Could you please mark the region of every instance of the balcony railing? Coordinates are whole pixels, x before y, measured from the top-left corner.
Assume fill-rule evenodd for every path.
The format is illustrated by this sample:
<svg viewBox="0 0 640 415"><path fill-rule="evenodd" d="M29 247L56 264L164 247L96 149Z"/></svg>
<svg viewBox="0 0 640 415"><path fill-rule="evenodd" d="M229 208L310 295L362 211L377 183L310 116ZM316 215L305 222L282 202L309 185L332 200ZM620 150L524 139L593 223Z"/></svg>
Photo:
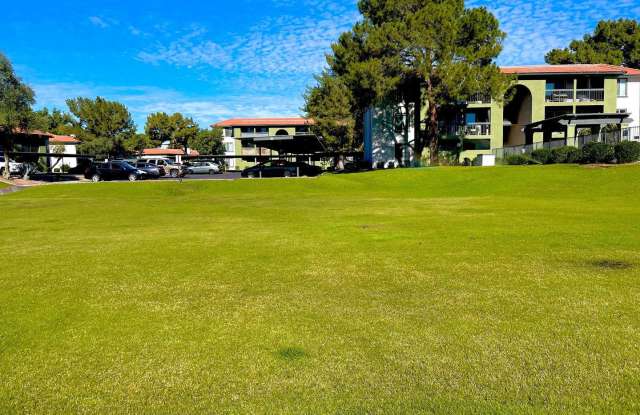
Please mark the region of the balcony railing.
<svg viewBox="0 0 640 415"><path fill-rule="evenodd" d="M575 90L571 89L557 89L547 90L545 97L546 102L557 103L561 103L568 102L566 103L581 102L597 102L604 101L604 88L596 88L594 89L579 89Z"/></svg>
<svg viewBox="0 0 640 415"><path fill-rule="evenodd" d="M262 137L266 137L270 134L267 132L242 132L241 134L241 138L251 138Z"/></svg>
<svg viewBox="0 0 640 415"><path fill-rule="evenodd" d="M600 88L598 89L578 89L576 92L576 102L587 102L600 101L604 101L604 89Z"/></svg>
<svg viewBox="0 0 640 415"><path fill-rule="evenodd" d="M466 136L487 136L491 135L491 122L477 122L475 123L470 123L465 126Z"/></svg>
<svg viewBox="0 0 640 415"><path fill-rule="evenodd" d="M489 94L483 93L477 93L470 96L468 102L466 103L471 104L490 104L491 102L491 97Z"/></svg>
<svg viewBox="0 0 640 415"><path fill-rule="evenodd" d="M491 136L491 122L477 122L475 123L469 123L465 125L453 124L455 125L442 125L441 130L445 135L454 136L470 137L481 136Z"/></svg>
<svg viewBox="0 0 640 415"><path fill-rule="evenodd" d="M575 97L573 89L554 89L552 90L547 90L545 98L547 102L573 102Z"/></svg>

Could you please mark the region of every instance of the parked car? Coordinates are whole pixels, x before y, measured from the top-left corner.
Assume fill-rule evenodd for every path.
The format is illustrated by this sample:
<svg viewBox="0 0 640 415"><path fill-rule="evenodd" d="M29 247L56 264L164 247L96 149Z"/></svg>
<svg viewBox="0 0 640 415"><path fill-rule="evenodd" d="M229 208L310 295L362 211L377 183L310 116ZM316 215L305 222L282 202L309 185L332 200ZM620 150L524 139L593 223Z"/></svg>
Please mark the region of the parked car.
<svg viewBox="0 0 640 415"><path fill-rule="evenodd" d="M222 173L222 168L216 163L207 161L205 162L191 162L186 166L188 174L208 174L213 175Z"/></svg>
<svg viewBox="0 0 640 415"><path fill-rule="evenodd" d="M286 177L309 176L317 176L322 173L322 169L319 167L300 162L289 162L285 160L271 160L246 169L241 173L242 177L250 178L263 177Z"/></svg>
<svg viewBox="0 0 640 415"><path fill-rule="evenodd" d="M85 174L86 178L96 182L104 180L124 180L135 181L149 178L148 173L140 169L139 169L124 161L108 161L110 162L99 163L92 165Z"/></svg>
<svg viewBox="0 0 640 415"><path fill-rule="evenodd" d="M160 170L161 175L163 176L168 174L170 177L175 178L182 177L187 174L187 170L183 166L168 158L160 157L152 157L146 158L146 157L140 160L142 161L157 166ZM162 173L164 170L164 174Z"/></svg>
<svg viewBox="0 0 640 415"><path fill-rule="evenodd" d="M24 166L22 163L18 163L13 160L9 159L9 171L10 175L20 175L22 174L24 170ZM0 156L0 176L3 176L6 168L4 156Z"/></svg>
<svg viewBox="0 0 640 415"><path fill-rule="evenodd" d="M129 164L130 164L138 169L143 171L147 173L150 179L156 179L160 178L163 174L161 172L160 167L153 164L148 163L143 160L140 160ZM166 171L164 174L166 175Z"/></svg>

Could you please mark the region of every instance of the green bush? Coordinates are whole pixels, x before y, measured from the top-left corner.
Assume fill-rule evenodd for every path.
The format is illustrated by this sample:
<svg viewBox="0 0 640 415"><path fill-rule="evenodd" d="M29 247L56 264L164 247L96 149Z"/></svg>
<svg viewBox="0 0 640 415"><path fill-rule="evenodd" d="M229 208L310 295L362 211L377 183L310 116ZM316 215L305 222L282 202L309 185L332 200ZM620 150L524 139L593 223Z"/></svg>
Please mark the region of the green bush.
<svg viewBox="0 0 640 415"><path fill-rule="evenodd" d="M618 163L622 164L635 162L640 161L640 142L627 141L623 141L615 145L614 149L615 157Z"/></svg>
<svg viewBox="0 0 640 415"><path fill-rule="evenodd" d="M578 148L571 146L564 146L552 150L551 156L553 161L551 162L560 164L565 163L572 164L577 163L581 160L582 152Z"/></svg>
<svg viewBox="0 0 640 415"><path fill-rule="evenodd" d="M612 163L615 159L615 154L614 147L609 144L601 142L589 142L583 147L582 152L582 163Z"/></svg>
<svg viewBox="0 0 640 415"><path fill-rule="evenodd" d="M534 150L531 154L531 158L541 164L550 164L554 162L552 156L552 151L549 149L537 149L539 150Z"/></svg>
<svg viewBox="0 0 640 415"><path fill-rule="evenodd" d="M539 164L539 162L538 162L527 155L523 154L512 154L514 155L510 155L505 158L505 163L508 165L520 165Z"/></svg>

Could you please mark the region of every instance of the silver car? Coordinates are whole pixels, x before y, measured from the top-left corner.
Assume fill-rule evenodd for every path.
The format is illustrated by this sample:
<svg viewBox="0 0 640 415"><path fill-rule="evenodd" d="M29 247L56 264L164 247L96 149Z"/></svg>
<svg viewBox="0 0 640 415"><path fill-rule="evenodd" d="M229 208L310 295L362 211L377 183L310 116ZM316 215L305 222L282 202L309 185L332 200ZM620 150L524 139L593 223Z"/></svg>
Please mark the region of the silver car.
<svg viewBox="0 0 640 415"><path fill-rule="evenodd" d="M187 170L188 174L208 174L212 175L221 173L222 172L219 164L212 162L192 162L187 166Z"/></svg>

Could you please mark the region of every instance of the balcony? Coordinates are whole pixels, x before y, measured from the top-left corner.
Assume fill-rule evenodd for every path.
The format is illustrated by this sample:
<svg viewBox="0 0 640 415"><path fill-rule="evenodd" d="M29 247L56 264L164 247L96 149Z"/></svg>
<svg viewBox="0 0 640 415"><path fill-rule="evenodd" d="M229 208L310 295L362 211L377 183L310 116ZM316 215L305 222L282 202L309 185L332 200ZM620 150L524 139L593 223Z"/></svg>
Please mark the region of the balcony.
<svg viewBox="0 0 640 415"><path fill-rule="evenodd" d="M267 132L242 132L241 134L241 138L250 138L265 137L269 136L269 133Z"/></svg>
<svg viewBox="0 0 640 415"><path fill-rule="evenodd" d="M604 102L604 88L599 88L597 89L578 89L576 92L576 102Z"/></svg>
<svg viewBox="0 0 640 415"><path fill-rule="evenodd" d="M477 122L475 123L470 123L465 126L465 136L491 136L491 122Z"/></svg>
<svg viewBox="0 0 640 415"><path fill-rule="evenodd" d="M585 102L600 102L604 101L604 88L596 88L594 89L550 89L546 91L545 100L548 103L562 103Z"/></svg>
<svg viewBox="0 0 640 415"><path fill-rule="evenodd" d="M465 125L453 124L441 125L441 130L444 135L452 136L465 137L470 137L491 136L491 122L476 122L474 123L469 123Z"/></svg>
<svg viewBox="0 0 640 415"><path fill-rule="evenodd" d="M467 102L469 104L490 104L492 100L490 95L485 93L477 93L470 96Z"/></svg>

